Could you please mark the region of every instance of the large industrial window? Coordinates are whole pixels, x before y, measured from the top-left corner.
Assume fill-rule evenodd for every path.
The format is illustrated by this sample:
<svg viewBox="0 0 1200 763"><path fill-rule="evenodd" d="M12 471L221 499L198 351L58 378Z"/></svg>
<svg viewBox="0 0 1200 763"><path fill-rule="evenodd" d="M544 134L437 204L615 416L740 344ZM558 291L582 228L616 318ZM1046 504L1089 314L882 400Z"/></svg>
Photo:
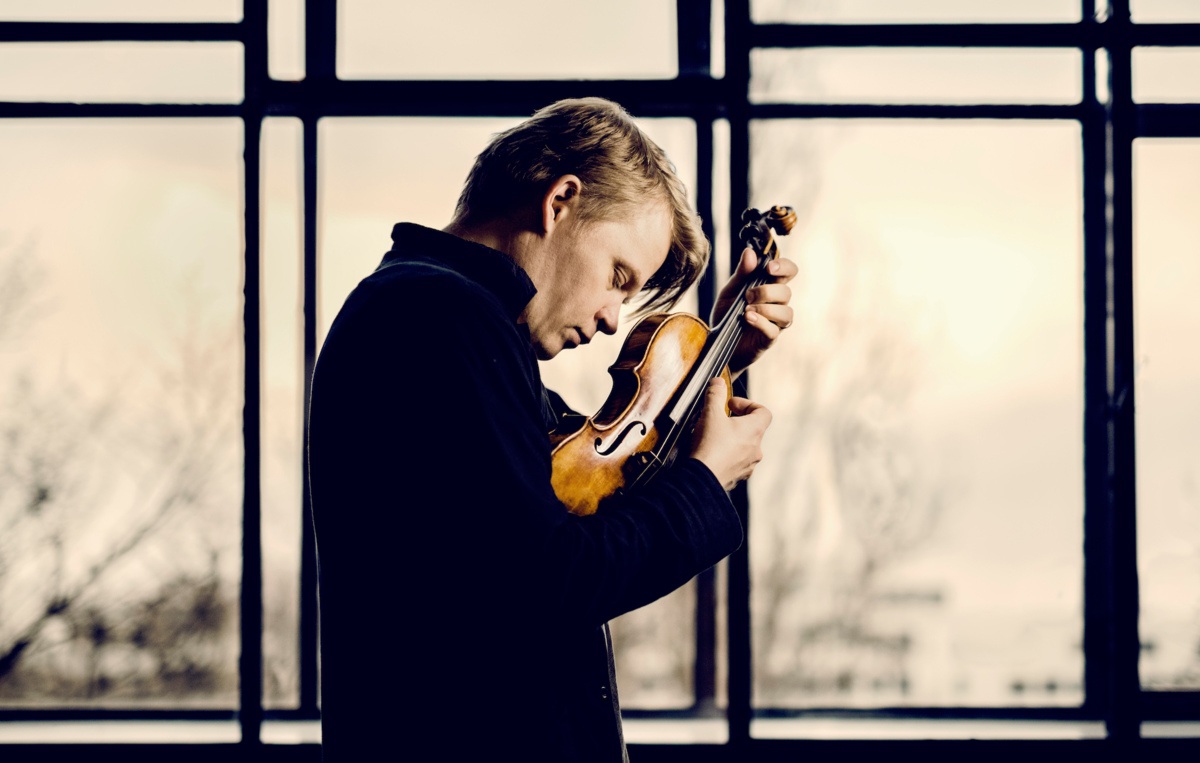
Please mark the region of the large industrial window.
<svg viewBox="0 0 1200 763"><path fill-rule="evenodd" d="M445 226L470 162L489 137L559 98L599 94L624 104L673 159L716 246L710 268L683 306L706 316L729 269L732 233L745 206L793 205L800 223L781 249L801 267L793 288L797 325L749 375L749 393L774 411L764 464L734 498L748 530L744 548L679 591L612 624L629 741L710 746L734 756L800 739L984 737L1130 740L1182 734L1200 718L1200 226L1200 6L1180 0L979 1L668 0L562 4L545 14L540 3L251 0L98 3L0 0L0 741L309 742L320 739L316 572L302 452L308 380L324 334L348 291L380 261L395 221ZM546 383L585 412L603 401L620 335L542 366ZM382 646L399 613L363 613L363 630ZM75 721L107 721L104 735Z"/></svg>

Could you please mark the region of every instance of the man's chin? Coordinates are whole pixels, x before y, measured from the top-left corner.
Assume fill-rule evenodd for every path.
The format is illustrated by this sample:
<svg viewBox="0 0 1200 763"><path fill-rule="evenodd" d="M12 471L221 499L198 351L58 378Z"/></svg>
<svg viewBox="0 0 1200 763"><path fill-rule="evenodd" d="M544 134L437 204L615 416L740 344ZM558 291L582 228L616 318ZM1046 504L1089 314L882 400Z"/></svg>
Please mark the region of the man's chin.
<svg viewBox="0 0 1200 763"><path fill-rule="evenodd" d="M564 338L562 339L556 339L553 344L548 344L540 342L534 342L534 348L535 354L538 359L542 361L547 361L552 359L565 350L575 349L578 345L572 338Z"/></svg>

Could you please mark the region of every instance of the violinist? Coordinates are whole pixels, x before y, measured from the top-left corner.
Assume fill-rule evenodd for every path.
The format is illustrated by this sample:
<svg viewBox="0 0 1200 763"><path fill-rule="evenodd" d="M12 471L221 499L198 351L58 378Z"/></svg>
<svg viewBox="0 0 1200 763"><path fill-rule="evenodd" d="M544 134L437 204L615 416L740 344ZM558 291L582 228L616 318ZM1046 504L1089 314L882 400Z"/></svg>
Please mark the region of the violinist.
<svg viewBox="0 0 1200 763"><path fill-rule="evenodd" d="M727 414L724 381L712 381L688 449L652 482L606 500L591 517L570 514L551 489L550 431L564 412L562 400L542 387L537 364L616 329L622 303L670 307L701 274L709 248L669 160L618 105L595 98L560 101L491 140L471 169L451 223L442 231L401 223L392 230L393 247L347 299L327 336L314 372L309 435L311 489L319 559L324 756L330 762L400 758L457 760L614 761L626 760L607 620L664 596L739 547L743 533L726 491L752 474L771 414L761 405L735 396ZM788 285L797 267L783 258L772 262L769 282L746 294L745 331L728 365L735 375L761 355L793 320ZM748 252L722 294L733 295L756 263Z"/></svg>

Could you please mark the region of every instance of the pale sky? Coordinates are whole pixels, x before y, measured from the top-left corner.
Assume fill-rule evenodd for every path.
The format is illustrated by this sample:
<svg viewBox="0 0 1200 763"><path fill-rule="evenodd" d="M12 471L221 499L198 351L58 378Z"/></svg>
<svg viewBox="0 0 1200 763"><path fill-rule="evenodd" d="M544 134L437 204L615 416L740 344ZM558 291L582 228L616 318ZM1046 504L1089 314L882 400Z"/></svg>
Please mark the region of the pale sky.
<svg viewBox="0 0 1200 763"><path fill-rule="evenodd" d="M753 205L795 204L803 223L780 247L802 267L793 298L799 321L754 376L753 394L776 412L764 463L754 482L756 532L777 526L815 528L803 542L818 579L834 579L857 552L848 514L833 500L832 443L849 385L880 379L905 391L867 392L850 412L905 436L905 453L919 489L942 494L947 506L931 539L887 569L887 586L940 589L941 609L898 614L895 620L958 654L986 654L1004 670L972 658L930 668L920 690L932 703L965 701L952 686L970 681L969 701L1005 702L1012 671L1076 681L1081 663L1069 647L1081 624L1082 540L1082 263L1079 127L1071 122L817 121L756 124ZM212 332L240 317L240 121L212 120L14 120L0 125L0 253L29 244L44 272L47 309L22 339L0 348L5 367L32 366L43 379L67 379L95 396L116 384L145 385L145 368L170 356L191 308ZM1193 350L1200 327L1200 152L1195 141L1139 141L1136 151L1140 548L1143 625L1165 642L1152 668L1169 671L1188 660L1200 627L1200 440L1200 355ZM339 72L343 77L671 77L675 67L673 3L565 4L563 15L535 14L535 4L384 4L346 0ZM353 285L372 270L388 247L391 225L404 219L440 228L447 223L468 166L488 137L516 119L338 119L320 121L320 337ZM297 557L299 354L299 128L295 119L274 118L264 127L264 412L268 567L290 569ZM939 52L763 53L776 75L759 99L1065 103L1078 100L1078 52L965 52L949 65ZM239 101L239 46L216 43L174 46L161 44L0 45L0 99ZM898 20L1076 21L1079 2L863 2L812 3L801 16L772 10L778 3L755 3L756 18L852 22L888 7ZM37 5L44 18L75 14L86 20L237 20L240 3L56 2ZM586 411L599 406L619 343L609 338L543 366L547 382ZM1197 100L1200 62L1195 51L1139 52L1134 91L1141 100ZM695 124L685 119L642 120L694 189ZM279 1L277 76L297 76L296 5ZM1184 17L1194 5L1144 0L1133 7L1144 21ZM877 339L898 355L894 367L871 371ZM0 18L32 18L30 4L0 0ZM566 30L587 30L566 47L546 44ZM718 126L718 200L726 136ZM498 39L492 33L514 19L529 19ZM762 497L782 492L788 498L774 506Z"/></svg>

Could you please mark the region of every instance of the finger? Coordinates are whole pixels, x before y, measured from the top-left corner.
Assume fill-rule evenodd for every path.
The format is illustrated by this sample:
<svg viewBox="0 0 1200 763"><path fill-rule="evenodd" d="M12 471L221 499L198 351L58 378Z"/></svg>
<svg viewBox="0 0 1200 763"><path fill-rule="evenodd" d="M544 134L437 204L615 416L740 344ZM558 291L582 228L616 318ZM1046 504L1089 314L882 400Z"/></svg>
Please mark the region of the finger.
<svg viewBox="0 0 1200 763"><path fill-rule="evenodd" d="M731 416L762 433L768 429L773 419L773 414L763 405L739 398L734 398L738 403L731 402L730 408Z"/></svg>
<svg viewBox="0 0 1200 763"><path fill-rule="evenodd" d="M781 329L789 328L794 321L794 311L790 306L784 305L764 305L760 304L747 307L747 313L757 313L765 317Z"/></svg>
<svg viewBox="0 0 1200 763"><path fill-rule="evenodd" d="M792 290L785 284L765 284L747 290L747 302L752 305L763 304L776 304L785 305L789 303L792 296Z"/></svg>
<svg viewBox="0 0 1200 763"><path fill-rule="evenodd" d="M761 407L761 404L745 398L735 396L730 399L729 404L731 415L738 416L744 416Z"/></svg>
<svg viewBox="0 0 1200 763"><path fill-rule="evenodd" d="M768 273L774 278L776 283L786 283L793 279L798 273L798 267L795 262L785 258L780 257L772 261L768 266Z"/></svg>
<svg viewBox="0 0 1200 763"><path fill-rule="evenodd" d="M771 342L778 338L782 330L780 326L773 322L755 309L753 310L748 308L745 314L745 318L751 326L759 331Z"/></svg>
<svg viewBox="0 0 1200 763"><path fill-rule="evenodd" d="M744 414L743 419L754 421L761 427L760 431L765 431L770 425L774 416L769 409L760 404L755 404L753 409Z"/></svg>
<svg viewBox="0 0 1200 763"><path fill-rule="evenodd" d="M753 410L758 404L748 399L735 396L729 399L729 406L731 415L736 416L741 416L746 414Z"/></svg>

